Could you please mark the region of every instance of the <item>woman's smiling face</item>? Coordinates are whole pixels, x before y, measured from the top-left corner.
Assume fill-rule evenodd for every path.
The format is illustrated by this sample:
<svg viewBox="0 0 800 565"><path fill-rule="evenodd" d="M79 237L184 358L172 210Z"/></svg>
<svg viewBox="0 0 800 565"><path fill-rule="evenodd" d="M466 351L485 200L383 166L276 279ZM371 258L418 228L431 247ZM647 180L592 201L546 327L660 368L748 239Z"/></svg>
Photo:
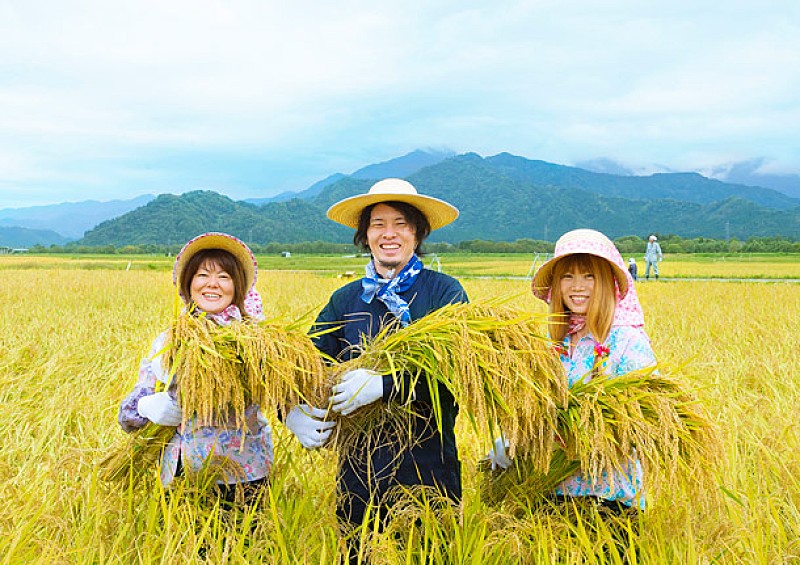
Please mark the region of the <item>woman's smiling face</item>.
<svg viewBox="0 0 800 565"><path fill-rule="evenodd" d="M585 315L588 311L589 304L593 293L595 279L594 274L576 264L568 271L564 273L559 281L562 298L565 307L572 313Z"/></svg>
<svg viewBox="0 0 800 565"><path fill-rule="evenodd" d="M192 301L202 310L210 314L218 314L233 303L235 287L232 276L214 262L206 260L198 269L192 279L190 288Z"/></svg>

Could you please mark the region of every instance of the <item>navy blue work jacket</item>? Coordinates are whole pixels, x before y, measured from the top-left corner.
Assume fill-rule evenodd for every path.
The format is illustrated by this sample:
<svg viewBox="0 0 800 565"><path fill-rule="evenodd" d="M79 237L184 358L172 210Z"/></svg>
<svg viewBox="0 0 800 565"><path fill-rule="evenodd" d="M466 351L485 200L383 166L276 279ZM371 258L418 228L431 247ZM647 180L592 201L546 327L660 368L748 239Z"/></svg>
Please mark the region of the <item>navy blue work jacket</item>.
<svg viewBox="0 0 800 565"><path fill-rule="evenodd" d="M392 440L394 433L389 429L384 429L386 441L340 457L338 478L339 500L336 511L340 519L353 523L361 523L367 502L385 504L384 496L389 489L396 486L428 485L438 487L444 495L456 501L461 498L461 478L454 429L458 408L451 393L443 386L438 387L442 418L442 433L437 430L428 384L421 378L415 389L411 407L417 415L413 425L414 443L412 447L400 447ZM336 331L316 337L314 341L319 350L341 361L357 357L362 339L374 337L383 326L397 319L377 297L369 305L361 299L361 280L357 280L337 290L316 319L315 329L341 325ZM467 295L459 282L450 276L423 268L412 286L400 296L408 303L412 322L448 304L467 301ZM391 375L384 375L384 403L404 399L408 386L397 388ZM408 376L404 377L404 384L408 385Z"/></svg>

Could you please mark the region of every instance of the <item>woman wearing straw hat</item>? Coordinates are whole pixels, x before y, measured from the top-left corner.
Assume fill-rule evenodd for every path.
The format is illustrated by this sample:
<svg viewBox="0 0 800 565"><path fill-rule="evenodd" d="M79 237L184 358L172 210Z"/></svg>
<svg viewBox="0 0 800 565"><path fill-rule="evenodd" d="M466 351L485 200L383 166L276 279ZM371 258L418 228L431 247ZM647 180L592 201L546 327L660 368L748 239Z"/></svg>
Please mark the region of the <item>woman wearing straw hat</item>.
<svg viewBox="0 0 800 565"><path fill-rule="evenodd" d="M534 277L531 287L535 296L548 303L553 316L549 329L550 338L555 341L570 386L597 373L617 376L656 365L656 359L644 329L644 319L632 279L617 248L604 234L591 229L578 229L566 233L557 241L553 258L541 266ZM616 471L613 476L590 477L580 470L557 486L554 494L556 499L579 497L594 499L601 505L620 511L630 507L645 509L645 497L642 488L642 468L638 459L633 456L624 472ZM498 439L490 455L492 465L507 468L510 464L503 441Z"/></svg>
<svg viewBox="0 0 800 565"><path fill-rule="evenodd" d="M244 484L245 501L254 500L268 476L273 459L273 446L270 427L257 406L248 406L245 411L247 428L244 432L234 423L224 423L217 426L198 425L193 419L182 425L182 412L176 400L177 394L175 379L163 366L162 355L167 347L167 332L162 332L153 342L149 355L141 362L138 381L133 390L121 403L118 420L125 432L131 432L151 422L163 426L175 426L176 431L163 453L160 472L162 485L167 486L182 472L198 472L211 457L223 458L237 470L228 474L217 484L223 500L232 503L236 496L235 484ZM229 234L209 232L189 240L175 259L173 281L186 307L192 314L202 315L222 326L245 319L263 320L260 297L255 290L257 267L254 255L243 242Z"/></svg>
<svg viewBox="0 0 800 565"><path fill-rule="evenodd" d="M355 229L354 244L370 252L372 257L364 277L337 290L317 318L315 328L342 326L315 339L318 349L333 358L343 361L358 357L360 346L389 324L403 327L448 304L467 301L467 296L460 283L450 276L424 268L417 254L429 233L456 220L459 210L444 201L417 193L413 185L401 179L385 179L373 185L367 193L342 200L328 209L327 218ZM385 445L369 453L342 454L339 467L337 515L343 526L361 525L368 505L384 505L386 495L393 487L422 485L435 487L452 500L457 502L461 496L460 465L455 441L454 426L458 409L450 392L442 386L439 391L442 419L441 431L435 428L430 390L424 383L409 391L408 379L398 387L392 376L359 369L345 373L333 388L330 400L333 411L346 415L367 404L411 399L415 413L413 446ZM287 419L287 424L307 448L316 448L324 444L328 434L318 429L323 410L301 405L294 409Z"/></svg>

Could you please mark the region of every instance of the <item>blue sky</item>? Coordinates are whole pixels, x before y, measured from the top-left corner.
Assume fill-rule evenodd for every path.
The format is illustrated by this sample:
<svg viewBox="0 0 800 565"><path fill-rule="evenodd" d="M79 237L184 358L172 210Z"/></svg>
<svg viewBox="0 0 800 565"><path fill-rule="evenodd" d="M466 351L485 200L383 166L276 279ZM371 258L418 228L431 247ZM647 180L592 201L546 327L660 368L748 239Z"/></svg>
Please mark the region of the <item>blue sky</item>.
<svg viewBox="0 0 800 565"><path fill-rule="evenodd" d="M663 170L719 171L738 161L762 158L761 173L800 174L800 2L793 0L670 1L440 1L364 2L183 1L155 2L0 0L0 209L70 201L126 199L142 194L212 189L237 199L268 196L287 190L301 190L334 172L346 173L423 147L492 155L503 151L565 165L606 157L641 173Z"/></svg>

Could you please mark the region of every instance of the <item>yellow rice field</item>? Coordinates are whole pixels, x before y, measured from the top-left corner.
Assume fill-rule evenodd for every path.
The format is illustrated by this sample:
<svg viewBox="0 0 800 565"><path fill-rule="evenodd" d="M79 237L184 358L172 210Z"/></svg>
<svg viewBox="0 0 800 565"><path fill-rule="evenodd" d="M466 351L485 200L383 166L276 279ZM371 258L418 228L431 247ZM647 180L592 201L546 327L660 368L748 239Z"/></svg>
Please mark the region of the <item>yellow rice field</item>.
<svg viewBox="0 0 800 565"><path fill-rule="evenodd" d="M135 382L138 363L154 336L169 323L174 296L167 265L131 270L88 262L91 267L10 264L0 260L0 484L0 563L339 563L334 510L334 463L330 452L306 453L273 417L277 459L268 499L259 510L253 530L194 500L191 491L167 497L155 481L139 490L104 484L98 480L95 464L123 434L115 421L118 404ZM800 339L800 287L796 283L684 282L639 283L638 288L654 350L667 367L683 366L682 374L698 391L720 429L727 455L717 469L718 491L698 498L689 486L656 500L641 519L636 560L643 563L787 563L800 561ZM432 536L401 554L388 549L374 555L373 563L445 562L456 563L590 563L619 561L596 553L598 542L567 516L506 516L480 504L475 463L490 447L475 442L463 422L458 423L465 492L462 517L454 522L455 533L448 547L436 547L436 520L422 516L423 530ZM321 307L333 290L347 281L329 273L264 270L258 282L268 316L298 316ZM471 298L514 295L512 303L522 309L539 308L523 280L464 279ZM664 263L663 274L677 275L676 264Z"/></svg>

